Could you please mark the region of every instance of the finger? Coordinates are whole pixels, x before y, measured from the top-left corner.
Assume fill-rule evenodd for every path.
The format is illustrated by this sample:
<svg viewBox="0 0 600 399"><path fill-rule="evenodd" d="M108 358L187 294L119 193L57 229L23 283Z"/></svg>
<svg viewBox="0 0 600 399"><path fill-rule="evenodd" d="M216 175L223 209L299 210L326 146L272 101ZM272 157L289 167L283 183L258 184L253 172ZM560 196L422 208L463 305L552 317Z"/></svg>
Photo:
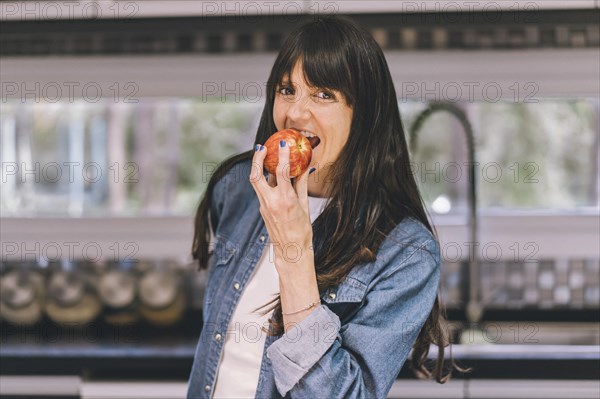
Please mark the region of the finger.
<svg viewBox="0 0 600 399"><path fill-rule="evenodd" d="M261 145L257 144L255 148L255 152L252 161L251 171L250 173L249 180L257 194L259 201L263 202L264 195L269 186L265 178L263 170L264 166L264 160L266 156L267 151L266 147Z"/></svg>
<svg viewBox="0 0 600 399"><path fill-rule="evenodd" d="M270 187L276 187L277 185L277 181L276 176L269 173L267 177L267 181Z"/></svg>
<svg viewBox="0 0 600 399"><path fill-rule="evenodd" d="M307 168L301 175L296 178L294 184L294 188L299 199L301 206L308 212L309 205L308 204L308 177L312 168Z"/></svg>
<svg viewBox="0 0 600 399"><path fill-rule="evenodd" d="M279 181L278 188L279 186L283 187L291 183L290 175L289 152L290 154L289 144L285 140L281 140L278 155L278 165L276 169L276 176L278 183Z"/></svg>

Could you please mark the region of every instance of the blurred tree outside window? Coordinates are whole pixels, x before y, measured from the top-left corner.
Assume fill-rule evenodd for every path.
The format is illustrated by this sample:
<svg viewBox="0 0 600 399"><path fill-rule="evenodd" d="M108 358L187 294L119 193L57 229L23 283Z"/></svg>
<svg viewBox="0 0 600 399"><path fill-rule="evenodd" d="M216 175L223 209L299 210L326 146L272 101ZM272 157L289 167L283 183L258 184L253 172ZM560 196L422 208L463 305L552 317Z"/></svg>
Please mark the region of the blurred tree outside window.
<svg viewBox="0 0 600 399"><path fill-rule="evenodd" d="M475 135L476 176L478 207L489 211L532 210L567 211L597 209L599 202L598 194L599 132L598 119L599 99L579 99L575 100L545 100L538 103L482 102L459 104L467 114ZM465 139L458 121L448 113L438 113L426 121L419 136L417 149L412 155L413 171L428 206L443 213L467 213L467 202L468 164ZM401 112L405 129L409 128L419 113L426 108L426 103L401 104Z"/></svg>

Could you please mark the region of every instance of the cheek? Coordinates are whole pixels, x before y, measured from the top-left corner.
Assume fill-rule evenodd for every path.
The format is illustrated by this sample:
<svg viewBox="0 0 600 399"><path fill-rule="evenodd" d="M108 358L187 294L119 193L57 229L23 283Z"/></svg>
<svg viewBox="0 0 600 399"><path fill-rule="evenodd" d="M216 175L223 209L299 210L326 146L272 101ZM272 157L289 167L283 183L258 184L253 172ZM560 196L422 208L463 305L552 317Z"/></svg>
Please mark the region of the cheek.
<svg viewBox="0 0 600 399"><path fill-rule="evenodd" d="M337 115L339 116L335 120L336 125L332 127L336 133L336 137L331 150L335 153L335 157L337 157L347 142L349 137L350 130L352 118L352 112L346 109L342 109Z"/></svg>
<svg viewBox="0 0 600 399"><path fill-rule="evenodd" d="M284 123L285 119L286 111L285 106L278 101L276 100L274 104L273 111L273 119L276 124L278 126Z"/></svg>
<svg viewBox="0 0 600 399"><path fill-rule="evenodd" d="M353 110L352 109L348 107L344 107L344 115L345 127L344 129L347 137L349 135L349 131L352 123L353 114Z"/></svg>

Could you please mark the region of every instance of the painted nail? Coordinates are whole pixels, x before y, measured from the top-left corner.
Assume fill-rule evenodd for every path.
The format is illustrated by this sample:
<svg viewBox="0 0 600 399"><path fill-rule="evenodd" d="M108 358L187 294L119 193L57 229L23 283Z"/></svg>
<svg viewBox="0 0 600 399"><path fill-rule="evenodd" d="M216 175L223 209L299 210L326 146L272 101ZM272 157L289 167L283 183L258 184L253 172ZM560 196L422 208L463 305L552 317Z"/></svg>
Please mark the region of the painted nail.
<svg viewBox="0 0 600 399"><path fill-rule="evenodd" d="M317 168L313 167L309 170L309 175L313 173L316 169Z"/></svg>
<svg viewBox="0 0 600 399"><path fill-rule="evenodd" d="M260 144L256 144L255 147L255 152L259 150L260 148Z"/></svg>
<svg viewBox="0 0 600 399"><path fill-rule="evenodd" d="M280 140L280 147L282 148L286 146L286 141L284 140Z"/></svg>
<svg viewBox="0 0 600 399"><path fill-rule="evenodd" d="M260 151L264 150L266 147L264 145L260 145Z"/></svg>

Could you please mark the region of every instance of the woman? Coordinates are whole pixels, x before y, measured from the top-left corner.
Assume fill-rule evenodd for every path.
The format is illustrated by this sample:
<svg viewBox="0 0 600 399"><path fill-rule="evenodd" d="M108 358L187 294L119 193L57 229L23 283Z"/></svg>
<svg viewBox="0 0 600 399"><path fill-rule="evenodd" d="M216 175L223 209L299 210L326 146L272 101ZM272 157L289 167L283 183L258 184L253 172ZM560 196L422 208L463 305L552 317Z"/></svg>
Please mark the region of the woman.
<svg viewBox="0 0 600 399"><path fill-rule="evenodd" d="M346 18L332 17L318 19L294 30L285 41L272 68L266 88L266 101L255 140L256 149L225 160L213 175L197 212L193 252L201 267L209 269L203 312L204 323L189 381L188 398L229 397L385 398L412 348L411 366L420 377L432 376L424 365L431 342L439 346L434 375L440 384L449 378L442 368L447 335L443 329L444 316L437 295L440 272L440 249L427 217L411 168L395 91L383 53L370 34ZM289 149L283 141L276 176L262 174L267 149L262 145L272 133L291 127L319 137L309 169L293 180L288 175ZM214 242L214 249L209 259L208 242Z"/></svg>

